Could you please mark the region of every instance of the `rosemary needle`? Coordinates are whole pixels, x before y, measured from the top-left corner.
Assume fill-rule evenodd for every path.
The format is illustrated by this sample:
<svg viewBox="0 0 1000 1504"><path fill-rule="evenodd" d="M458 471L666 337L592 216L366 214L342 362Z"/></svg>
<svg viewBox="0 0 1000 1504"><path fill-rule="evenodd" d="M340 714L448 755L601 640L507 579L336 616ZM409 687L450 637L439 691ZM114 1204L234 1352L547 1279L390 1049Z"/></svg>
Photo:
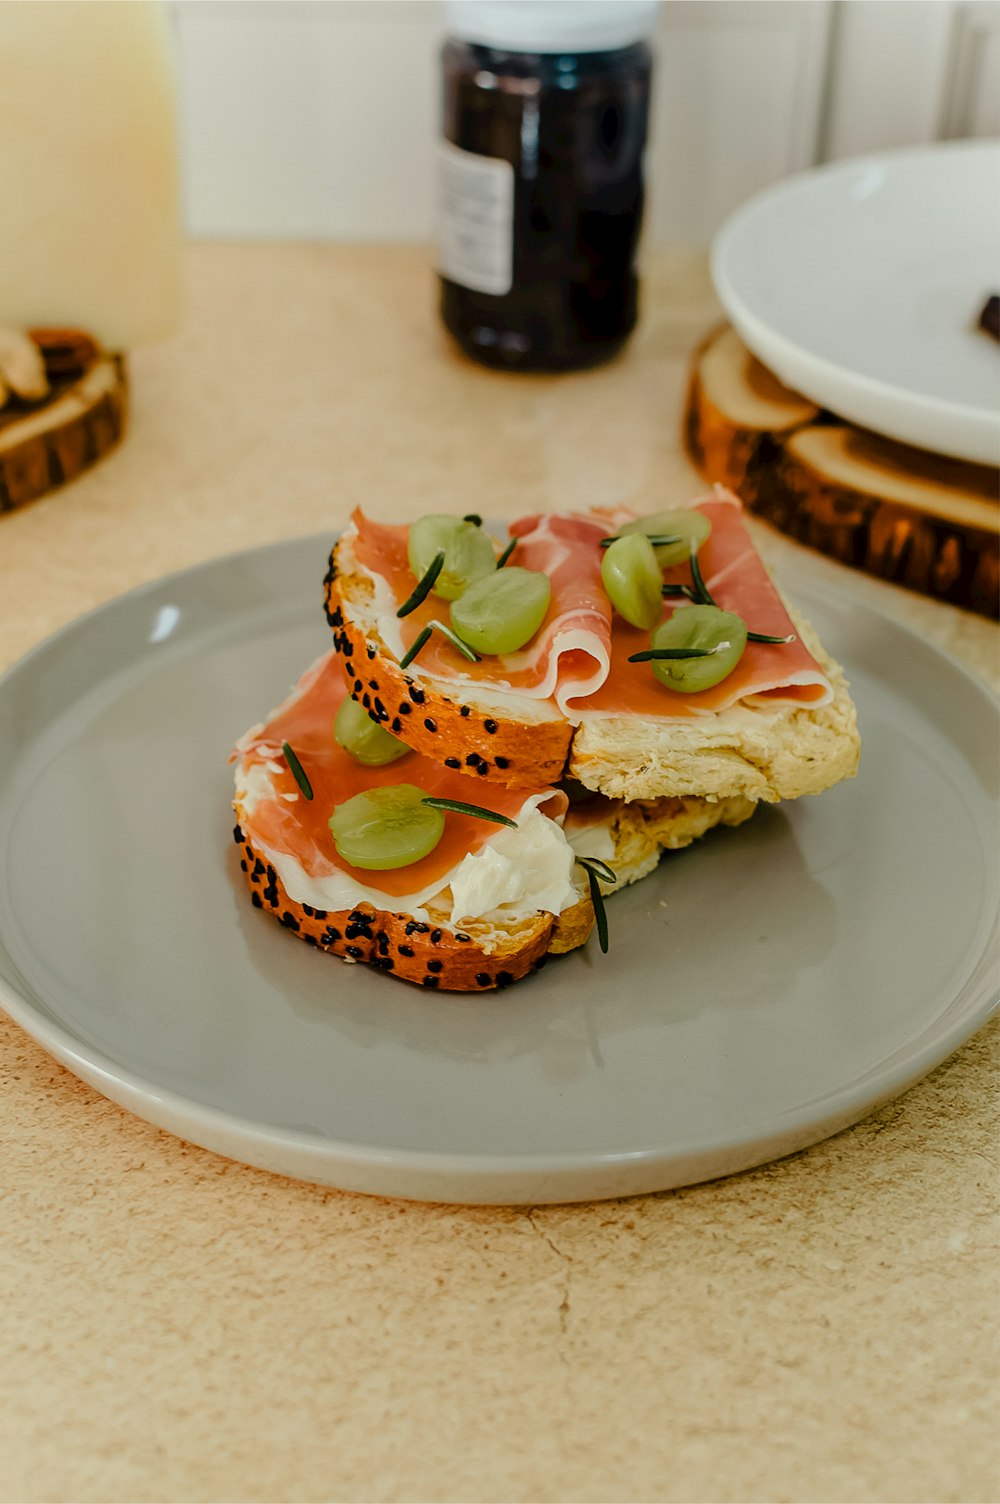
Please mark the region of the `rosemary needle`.
<svg viewBox="0 0 1000 1504"><path fill-rule="evenodd" d="M293 775L298 786L306 800L312 801L314 797L312 786L298 758L288 741L282 743L282 749L288 766Z"/></svg>
<svg viewBox="0 0 1000 1504"><path fill-rule="evenodd" d="M441 797L433 796L427 796L421 802L426 805L439 809L475 817L507 826L516 829L518 823L506 816L477 805Z"/></svg>

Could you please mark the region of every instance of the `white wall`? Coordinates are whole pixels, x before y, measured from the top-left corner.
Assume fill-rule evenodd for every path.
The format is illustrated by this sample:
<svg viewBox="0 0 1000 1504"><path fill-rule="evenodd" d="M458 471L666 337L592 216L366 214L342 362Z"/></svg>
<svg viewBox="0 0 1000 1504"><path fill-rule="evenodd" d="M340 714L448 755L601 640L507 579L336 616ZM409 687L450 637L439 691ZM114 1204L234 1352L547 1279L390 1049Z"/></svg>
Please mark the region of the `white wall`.
<svg viewBox="0 0 1000 1504"><path fill-rule="evenodd" d="M194 235L215 236L426 240L431 234L433 144L437 123L440 10L434 0L172 0L180 60L187 222ZM666 0L656 40L657 74L649 163L651 235L661 241L704 245L729 211L758 188L815 160L947 135L988 134L1000 128L997 58L1000 47L1000 4L988 0Z"/></svg>

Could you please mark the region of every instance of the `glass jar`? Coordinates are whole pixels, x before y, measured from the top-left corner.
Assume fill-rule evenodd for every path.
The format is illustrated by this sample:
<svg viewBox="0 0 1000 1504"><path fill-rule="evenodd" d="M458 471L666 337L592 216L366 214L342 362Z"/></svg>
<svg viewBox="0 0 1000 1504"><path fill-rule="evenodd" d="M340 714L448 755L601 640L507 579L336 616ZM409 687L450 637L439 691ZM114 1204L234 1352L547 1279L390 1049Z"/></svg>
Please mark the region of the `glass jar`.
<svg viewBox="0 0 1000 1504"><path fill-rule="evenodd" d="M644 200L643 158L646 141L652 60L646 39L655 23L658 5L632 0L470 0L445 6L448 35L443 47L443 138L439 155L438 258L443 323L468 355L485 364L511 370L570 370L606 361L620 350L636 324L638 297L636 257Z"/></svg>

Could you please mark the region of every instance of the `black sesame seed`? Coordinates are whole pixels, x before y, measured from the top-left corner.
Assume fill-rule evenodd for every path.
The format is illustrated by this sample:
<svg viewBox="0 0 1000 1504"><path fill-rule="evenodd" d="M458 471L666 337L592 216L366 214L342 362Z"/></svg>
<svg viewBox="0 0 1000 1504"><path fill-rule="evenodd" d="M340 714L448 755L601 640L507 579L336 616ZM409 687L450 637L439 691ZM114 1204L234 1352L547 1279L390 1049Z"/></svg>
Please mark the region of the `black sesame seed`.
<svg viewBox="0 0 1000 1504"><path fill-rule="evenodd" d="M424 703L426 699L425 692L417 686L412 685L409 690L410 697L414 704L420 705Z"/></svg>
<svg viewBox="0 0 1000 1504"><path fill-rule="evenodd" d="M427 933L429 928L427 924L415 920L411 920L406 923L405 932L408 936L416 933Z"/></svg>
<svg viewBox="0 0 1000 1504"><path fill-rule="evenodd" d="M383 930L378 930L375 936L377 946L380 953L385 954L389 947L389 938L387 933Z"/></svg>
<svg viewBox="0 0 1000 1504"><path fill-rule="evenodd" d="M361 693L363 686L361 679L355 679L352 692L355 696Z"/></svg>
<svg viewBox="0 0 1000 1504"><path fill-rule="evenodd" d="M341 939L341 934L340 930L332 926L327 926L322 939L323 944L333 944Z"/></svg>
<svg viewBox="0 0 1000 1504"><path fill-rule="evenodd" d="M361 702L366 711L371 709L371 696L367 691L362 694Z"/></svg>
<svg viewBox="0 0 1000 1504"><path fill-rule="evenodd" d="M372 644L366 644L367 659L371 660L376 657L376 647Z"/></svg>
<svg viewBox="0 0 1000 1504"><path fill-rule="evenodd" d="M507 971L501 971L497 973L496 982L498 988L504 988L512 984L515 979L512 974Z"/></svg>
<svg viewBox="0 0 1000 1504"><path fill-rule="evenodd" d="M460 943L469 942L471 938L468 934L457 932L454 938Z"/></svg>
<svg viewBox="0 0 1000 1504"><path fill-rule="evenodd" d="M443 967L443 962L436 960L432 960L427 963L427 971L433 973L438 973L442 971Z"/></svg>
<svg viewBox="0 0 1000 1504"><path fill-rule="evenodd" d="M265 869L264 863L258 858L254 861L253 876L258 877L264 873Z"/></svg>
<svg viewBox="0 0 1000 1504"><path fill-rule="evenodd" d="M241 859L240 865L243 872L246 873L248 869L247 863L245 859Z"/></svg>
<svg viewBox="0 0 1000 1504"><path fill-rule="evenodd" d="M320 921L325 921L327 918L327 910L315 909L313 912L313 917Z"/></svg>
<svg viewBox="0 0 1000 1504"><path fill-rule="evenodd" d="M444 760L447 767L454 769L460 769L462 765L460 759L450 756Z"/></svg>
<svg viewBox="0 0 1000 1504"><path fill-rule="evenodd" d="M440 942L443 936L443 932L440 928L436 928L430 932L430 940L431 944L436 945Z"/></svg>
<svg viewBox="0 0 1000 1504"><path fill-rule="evenodd" d="M498 768L505 769L509 767L509 759L504 756L497 756L495 759L495 764Z"/></svg>
<svg viewBox="0 0 1000 1504"><path fill-rule="evenodd" d="M466 765L476 767L482 760L479 754L474 751L466 756Z"/></svg>
<svg viewBox="0 0 1000 1504"><path fill-rule="evenodd" d="M480 987L487 987L491 985L492 979L489 974L482 972L477 974L475 980Z"/></svg>
<svg viewBox="0 0 1000 1504"><path fill-rule="evenodd" d="M304 914L310 917L315 917L315 910L309 905L304 902L301 906Z"/></svg>
<svg viewBox="0 0 1000 1504"><path fill-rule="evenodd" d="M379 683L375 678L368 680L369 686L372 690L378 691L379 687Z"/></svg>
<svg viewBox="0 0 1000 1504"><path fill-rule="evenodd" d="M368 914L365 910L355 909L348 916L350 921L354 923L370 923L372 915Z"/></svg>
<svg viewBox="0 0 1000 1504"><path fill-rule="evenodd" d="M437 988L439 984L439 978L435 975L428 975L422 978L422 986L430 988Z"/></svg>
<svg viewBox="0 0 1000 1504"><path fill-rule="evenodd" d="M332 619L334 624L338 627L342 626L343 622L343 617L341 609L338 606L332 613ZM331 571L331 574L328 578L328 582L332 582L333 575Z"/></svg>
<svg viewBox="0 0 1000 1504"><path fill-rule="evenodd" d="M266 887L263 891L263 898L272 908L277 907L278 901L278 896L277 889L273 887Z"/></svg>
<svg viewBox="0 0 1000 1504"><path fill-rule="evenodd" d="M416 953L412 947L405 944L400 944L398 947L398 951L400 955L411 959Z"/></svg>
<svg viewBox="0 0 1000 1504"><path fill-rule="evenodd" d="M481 761L476 769L477 774L481 776L487 775L489 771L489 764L485 761Z"/></svg>
<svg viewBox="0 0 1000 1504"><path fill-rule="evenodd" d="M381 955L373 958L373 963L376 967L386 971L390 971L394 969L395 961L390 957L385 955Z"/></svg>
<svg viewBox="0 0 1000 1504"><path fill-rule="evenodd" d="M433 718L427 717L424 721L425 728L432 734L437 732L437 726L436 722Z"/></svg>
<svg viewBox="0 0 1000 1504"><path fill-rule="evenodd" d="M498 730L498 725L496 721L491 719L486 719L484 722L484 728L488 734L493 734Z"/></svg>
<svg viewBox="0 0 1000 1504"><path fill-rule="evenodd" d="M252 903L254 907L259 909L263 908L263 902L259 892L254 891L251 895Z"/></svg>
<svg viewBox="0 0 1000 1504"><path fill-rule="evenodd" d="M286 927L294 931L298 931L300 927L299 922L294 915L285 910L281 917L281 923Z"/></svg>
<svg viewBox="0 0 1000 1504"><path fill-rule="evenodd" d="M353 959L362 959L364 952L360 947L353 945L348 945L346 948L346 954Z"/></svg>
<svg viewBox="0 0 1000 1504"><path fill-rule="evenodd" d="M359 938L374 939L369 925L365 924L348 924L345 929L345 938L349 940Z"/></svg>
<svg viewBox="0 0 1000 1504"><path fill-rule="evenodd" d="M349 661L345 665L345 671L348 676L353 678L357 674L353 663Z"/></svg>
<svg viewBox="0 0 1000 1504"><path fill-rule="evenodd" d="M243 833L238 823L233 829L233 839L236 844L241 844L244 838Z"/></svg>
<svg viewBox="0 0 1000 1504"><path fill-rule="evenodd" d="M402 702L399 706L399 714L409 716L412 712L412 706L407 702Z"/></svg>
<svg viewBox="0 0 1000 1504"><path fill-rule="evenodd" d="M469 705L464 705L460 707L460 712L459 712L462 717L467 717L471 714Z"/></svg>
<svg viewBox="0 0 1000 1504"><path fill-rule="evenodd" d="M307 933L302 937L308 945L316 947L319 943L312 934Z"/></svg>
<svg viewBox="0 0 1000 1504"><path fill-rule="evenodd" d="M391 727L392 733L398 733L402 728L402 722L398 716L392 719Z"/></svg>
<svg viewBox="0 0 1000 1504"><path fill-rule="evenodd" d="M344 648L345 656L354 657L354 645L352 641L345 632L343 636Z"/></svg>

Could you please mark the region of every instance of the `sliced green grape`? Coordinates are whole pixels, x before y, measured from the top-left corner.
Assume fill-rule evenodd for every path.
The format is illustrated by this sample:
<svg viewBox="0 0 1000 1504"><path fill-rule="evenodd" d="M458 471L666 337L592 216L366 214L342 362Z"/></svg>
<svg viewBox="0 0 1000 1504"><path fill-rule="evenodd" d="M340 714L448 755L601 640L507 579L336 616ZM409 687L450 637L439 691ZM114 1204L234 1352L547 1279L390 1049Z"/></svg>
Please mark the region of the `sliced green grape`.
<svg viewBox="0 0 1000 1504"><path fill-rule="evenodd" d="M341 703L334 720L334 737L338 744L364 766L383 766L393 762L411 750L407 745L370 719L369 715L359 703L348 697Z"/></svg>
<svg viewBox="0 0 1000 1504"><path fill-rule="evenodd" d="M624 619L634 626L647 630L652 629L660 619L663 610L662 575L653 547L643 532L617 538L604 552L601 567L602 581L613 606Z"/></svg>
<svg viewBox="0 0 1000 1504"><path fill-rule="evenodd" d="M693 693L710 688L720 682L732 672L743 654L747 639L746 623L737 615L709 605L692 605L677 608L672 616L653 631L651 642L652 650L670 650L695 649L706 656L653 660L651 666L656 677L671 690Z"/></svg>
<svg viewBox="0 0 1000 1504"><path fill-rule="evenodd" d="M363 792L337 806L329 820L329 826L338 854L353 866L373 870L388 870L410 865L422 859L435 849L444 831L445 817L439 809L424 804L426 791L409 783L375 788Z"/></svg>
<svg viewBox="0 0 1000 1504"><path fill-rule="evenodd" d="M448 601L456 600L472 582L495 571L496 557L492 541L482 529L474 523L446 515L432 514L421 518L410 527L408 539L408 560L411 569L418 580L423 578L440 550L445 554L444 564L432 587L432 593Z"/></svg>
<svg viewBox="0 0 1000 1504"><path fill-rule="evenodd" d="M619 531L619 537L641 532L648 537L661 536L677 536L681 541L671 544L658 545L655 550L658 564L663 569L683 562L701 547L711 532L711 524L708 518L695 509L677 509L647 516L625 524Z"/></svg>
<svg viewBox="0 0 1000 1504"><path fill-rule="evenodd" d="M519 567L508 566L473 584L450 608L451 624L458 636L478 652L493 655L511 653L525 645L535 634L543 621L550 601L551 587L547 575Z"/></svg>

